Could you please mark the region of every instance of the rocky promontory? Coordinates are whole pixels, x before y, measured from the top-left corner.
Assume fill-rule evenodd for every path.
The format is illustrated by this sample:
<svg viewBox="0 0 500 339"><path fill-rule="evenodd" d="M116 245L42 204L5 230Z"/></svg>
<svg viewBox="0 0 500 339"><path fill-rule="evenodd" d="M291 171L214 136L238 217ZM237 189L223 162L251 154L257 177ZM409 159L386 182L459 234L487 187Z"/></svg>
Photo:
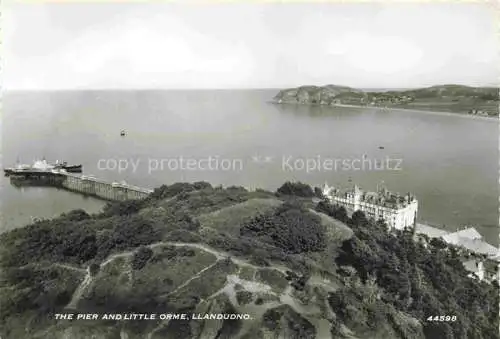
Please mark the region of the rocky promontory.
<svg viewBox="0 0 500 339"><path fill-rule="evenodd" d="M368 98L367 94L360 90L344 86L330 85L324 86L303 86L295 88L281 90L273 99L275 103L290 103L309 104L332 105L344 103L347 101L354 101L358 103L366 102Z"/></svg>
<svg viewBox="0 0 500 339"><path fill-rule="evenodd" d="M273 102L279 104L299 104L333 106L343 106L380 107L457 113L497 117L499 113L499 89L492 87L475 87L452 84L401 90L392 90L366 91L354 88L329 84L324 86L302 86L295 88L283 89L273 98Z"/></svg>

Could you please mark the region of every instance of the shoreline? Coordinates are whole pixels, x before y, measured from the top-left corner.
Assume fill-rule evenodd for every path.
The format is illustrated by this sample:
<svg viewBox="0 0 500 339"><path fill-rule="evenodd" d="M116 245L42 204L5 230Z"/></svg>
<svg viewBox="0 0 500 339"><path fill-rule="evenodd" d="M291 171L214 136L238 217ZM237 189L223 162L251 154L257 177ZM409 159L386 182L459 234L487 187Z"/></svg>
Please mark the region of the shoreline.
<svg viewBox="0 0 500 339"><path fill-rule="evenodd" d="M341 107L364 108L377 108L380 110L401 111L417 113L423 113L435 115L448 116L461 117L473 119L483 120L490 121L495 120L499 120L499 116L482 116L466 114L467 113L452 112L438 111L422 110L411 108L378 107L374 106L363 106L345 105L339 106L341 105L335 105Z"/></svg>
<svg viewBox="0 0 500 339"><path fill-rule="evenodd" d="M411 108L384 107L376 106L346 105L348 104L323 105L319 104L305 103L281 102L281 103L274 101L270 101L270 103L281 105L289 105L312 106L324 107L339 108L343 108L376 109L380 111L386 110L395 111L400 111L418 113L422 113L436 115L446 116L461 117L465 118L481 120L490 121L499 120L499 116L484 116L472 115L464 113L454 112L436 111L422 110Z"/></svg>

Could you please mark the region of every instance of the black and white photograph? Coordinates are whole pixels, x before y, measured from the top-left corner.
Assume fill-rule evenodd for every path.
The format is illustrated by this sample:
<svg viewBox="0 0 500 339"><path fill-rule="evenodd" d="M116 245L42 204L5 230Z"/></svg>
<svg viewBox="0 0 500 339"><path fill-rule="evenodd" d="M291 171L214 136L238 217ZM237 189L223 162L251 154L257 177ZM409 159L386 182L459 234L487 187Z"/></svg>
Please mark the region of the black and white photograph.
<svg viewBox="0 0 500 339"><path fill-rule="evenodd" d="M1 42L0 185L0 339L500 339L499 163L500 7L496 1L218 1L214 0L184 1L4 1L0 5Z"/></svg>

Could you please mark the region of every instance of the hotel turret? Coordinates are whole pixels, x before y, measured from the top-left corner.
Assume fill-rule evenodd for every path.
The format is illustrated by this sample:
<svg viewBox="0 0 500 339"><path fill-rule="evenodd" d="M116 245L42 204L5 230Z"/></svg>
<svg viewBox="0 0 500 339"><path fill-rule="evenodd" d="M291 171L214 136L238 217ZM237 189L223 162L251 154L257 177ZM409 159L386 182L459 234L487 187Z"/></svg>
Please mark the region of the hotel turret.
<svg viewBox="0 0 500 339"><path fill-rule="evenodd" d="M330 200L331 203L345 207L349 212L360 211L364 212L367 218L372 218L376 220L383 219L391 229L395 229L402 230L409 227L415 227L418 209L418 201L413 194L408 193L403 196L397 193L389 192L384 188L376 192L369 192L361 190L356 184L352 189L344 190L329 186L325 183L323 190L323 195Z"/></svg>

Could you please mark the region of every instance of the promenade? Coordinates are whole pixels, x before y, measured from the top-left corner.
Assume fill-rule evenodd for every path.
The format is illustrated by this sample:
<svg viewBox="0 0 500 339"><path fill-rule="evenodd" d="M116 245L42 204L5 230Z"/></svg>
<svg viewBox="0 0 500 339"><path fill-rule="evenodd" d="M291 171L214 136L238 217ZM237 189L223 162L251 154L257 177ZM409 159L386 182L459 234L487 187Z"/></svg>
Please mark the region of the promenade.
<svg viewBox="0 0 500 339"><path fill-rule="evenodd" d="M436 238L441 237L447 234L449 234L449 232L435 227L419 223L416 224L416 229L415 229L417 234L424 234L431 238Z"/></svg>

